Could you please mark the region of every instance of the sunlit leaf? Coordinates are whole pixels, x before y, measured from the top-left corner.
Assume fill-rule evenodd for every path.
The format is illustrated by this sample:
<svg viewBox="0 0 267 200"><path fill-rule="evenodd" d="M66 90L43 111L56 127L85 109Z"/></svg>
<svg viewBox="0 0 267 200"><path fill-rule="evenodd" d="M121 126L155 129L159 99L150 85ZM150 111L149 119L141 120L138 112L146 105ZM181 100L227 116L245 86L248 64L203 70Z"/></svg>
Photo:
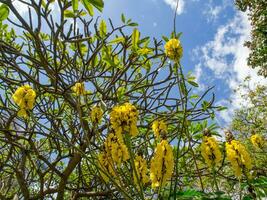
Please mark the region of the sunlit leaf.
<svg viewBox="0 0 267 200"><path fill-rule="evenodd" d="M0 9L0 21L2 21L8 18L9 14L9 9L7 5L5 4L1 4Z"/></svg>
<svg viewBox="0 0 267 200"><path fill-rule="evenodd" d="M85 8L91 17L92 15L93 17L94 13L93 6L90 4L88 0L82 0L82 3Z"/></svg>
<svg viewBox="0 0 267 200"><path fill-rule="evenodd" d="M134 50L134 51L138 49L138 44L140 36L140 31L139 33L138 29L135 28L133 31L132 36L132 50Z"/></svg>

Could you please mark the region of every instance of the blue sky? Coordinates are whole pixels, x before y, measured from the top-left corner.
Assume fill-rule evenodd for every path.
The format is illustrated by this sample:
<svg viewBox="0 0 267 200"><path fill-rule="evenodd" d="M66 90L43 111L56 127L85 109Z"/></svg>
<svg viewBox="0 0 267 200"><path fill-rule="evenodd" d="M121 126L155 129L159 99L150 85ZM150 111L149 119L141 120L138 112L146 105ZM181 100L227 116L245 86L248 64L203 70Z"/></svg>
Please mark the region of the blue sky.
<svg viewBox="0 0 267 200"><path fill-rule="evenodd" d="M200 86L197 92L202 92L210 86L215 86L214 92L216 95L216 100L217 104L226 106L230 109L221 113L217 117L217 122L221 125L225 126L230 121L233 110L239 108L244 102L240 95L243 91L237 94L232 91L242 82L247 75L251 75L250 87L254 88L258 83L263 84L267 84L267 80L263 80L257 76L257 72L247 67L246 60L250 51L243 45L244 41L249 40L251 27L246 13L242 13L236 10L234 4L234 0L179 0L178 14L176 24L177 31L183 33L181 39L184 50L184 55L182 59L182 65L187 72L192 71L195 75ZM160 39L162 35L169 36L173 26L174 9L177 0L106 0L104 10L101 15L105 18L111 18L116 26L121 24L120 16L123 12L126 17L138 23L142 36L151 36ZM14 1L20 9L21 14L27 14L27 8L22 6L16 0Z"/></svg>
<svg viewBox="0 0 267 200"><path fill-rule="evenodd" d="M240 105L245 104L240 96L245 91L241 91L237 94L233 92L236 87L241 84L246 76L251 76L250 87L253 88L258 84L267 84L266 80L263 80L256 75L256 71L249 68L246 63L249 52L247 48L243 46L244 41L249 40L251 27L246 13L239 12L235 7L233 0L179 0L179 6L176 27L178 32L183 32L181 39L184 50L184 55L182 60L182 64L186 71L192 71L195 75L200 85L199 92L203 91L210 86L215 86L214 92L216 95L216 100L217 104L226 106L230 109L221 113L217 117L217 121L220 125L225 126L229 123L234 110L240 107ZM173 26L173 19L176 0L118 0L114 1L110 0L105 2L104 17L110 17L116 24L120 24L120 14L124 13L127 17L132 19L138 23L143 36L152 36L160 39L162 35L169 36Z"/></svg>

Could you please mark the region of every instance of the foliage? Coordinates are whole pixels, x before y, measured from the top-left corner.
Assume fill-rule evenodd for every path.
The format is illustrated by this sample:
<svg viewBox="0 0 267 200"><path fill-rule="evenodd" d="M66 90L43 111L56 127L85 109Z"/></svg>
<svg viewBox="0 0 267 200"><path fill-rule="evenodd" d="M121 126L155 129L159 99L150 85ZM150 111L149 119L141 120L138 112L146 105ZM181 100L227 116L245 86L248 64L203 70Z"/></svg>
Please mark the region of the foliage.
<svg viewBox="0 0 267 200"><path fill-rule="evenodd" d="M266 122L267 110L267 87L263 85L257 85L255 89L250 89L250 78L248 77L244 82L244 84L240 85L237 91L245 91L241 98L247 103L240 108L241 109L236 110L232 120L231 127L232 130L235 131L236 137L243 141L247 148L250 152L253 158L254 168L253 166L254 174L258 178L252 181L253 186L257 182L261 182L261 180L266 180L266 176L267 171L266 164L266 150L267 126ZM257 189L257 193L260 194L266 195L266 186L261 186Z"/></svg>
<svg viewBox="0 0 267 200"><path fill-rule="evenodd" d="M251 37L251 41L247 41L244 45L248 46L251 51L248 60L248 65L252 67L253 68L257 68L259 69L258 74L267 77L267 1L265 0L236 0L236 4L239 9L244 12L248 12L250 19L252 27Z"/></svg>
<svg viewBox="0 0 267 200"><path fill-rule="evenodd" d="M217 126L211 122L216 112L225 108L213 105L215 97L210 88L199 97L193 90L198 86L193 76L179 63L182 56L181 34L173 32L171 37L163 37L164 41L142 36L136 23L122 15L120 26L114 26L113 22L93 17L92 6L101 11L103 7L103 0L76 1L59 0L55 1L20 1L29 7L29 18L22 17L11 0L0 0L4 7L0 25L0 139L0 199L187 199L228 199L237 197L252 198L266 196L266 176L260 173L262 169L257 168L253 169L253 180L244 173L239 177L235 177L230 164L226 159L225 143L218 140ZM204 162L215 158L212 154L205 154L205 161L201 154L202 135L213 137L211 149L216 145L216 155L221 155L208 166ZM10 12L15 18L7 18Z"/></svg>
<svg viewBox="0 0 267 200"><path fill-rule="evenodd" d="M249 86L249 77L244 83L242 86L241 84L237 90L238 91L245 91L245 93L240 97L247 103L240 108L242 109L236 110L236 111L232 121L232 129L238 133L241 137L245 138L249 138L251 134L251 133L266 134L267 130L266 118L267 114L267 87L263 85L258 85L255 89L251 89Z"/></svg>

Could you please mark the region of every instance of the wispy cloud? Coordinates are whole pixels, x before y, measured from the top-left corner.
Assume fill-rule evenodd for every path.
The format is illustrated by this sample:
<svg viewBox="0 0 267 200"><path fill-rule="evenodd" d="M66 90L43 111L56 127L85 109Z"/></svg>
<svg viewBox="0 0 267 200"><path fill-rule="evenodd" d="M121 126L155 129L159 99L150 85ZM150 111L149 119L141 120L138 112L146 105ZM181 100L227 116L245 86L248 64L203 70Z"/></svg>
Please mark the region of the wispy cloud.
<svg viewBox="0 0 267 200"><path fill-rule="evenodd" d="M195 69L196 72L200 70L198 68L202 67L202 72L204 68L209 69L216 78L223 81L227 85L231 92L228 99L222 99L218 103L223 105L228 106L228 110L221 113L219 117L225 122L229 123L235 109L239 109L241 105L245 103L241 95L246 91L239 90L239 93L233 92L244 80L247 76L251 76L251 88L255 88L256 84L267 84L267 80L259 77L256 71L252 69L247 66L247 59L249 54L249 50L243 45L245 41L250 40L250 33L251 29L249 21L246 13L236 13L233 19L227 23L218 27L217 31L213 39L202 46L195 49L194 52L199 58L199 62ZM201 83L202 77L199 77Z"/></svg>
<svg viewBox="0 0 267 200"><path fill-rule="evenodd" d="M233 6L233 2L230 0L224 0L219 2L221 3L218 3L218 1L208 0L204 6L203 13L205 16L207 20L207 22L216 22L221 13L229 6ZM216 2L217 4L214 3Z"/></svg>
<svg viewBox="0 0 267 200"><path fill-rule="evenodd" d="M194 70L193 73L196 79L196 81L199 85L198 90L201 91L205 89L204 85L201 81L201 78L203 74L203 68L202 70L201 65L200 63L196 65Z"/></svg>
<svg viewBox="0 0 267 200"><path fill-rule="evenodd" d="M184 9L185 2L183 1L185 0L164 0L164 2L170 6L173 10L176 10L177 2L178 1L179 1L178 4L177 14L179 14L183 13Z"/></svg>
<svg viewBox="0 0 267 200"><path fill-rule="evenodd" d="M207 21L209 22L214 21L216 21L219 15L223 9L223 7L221 6L214 6L214 7L210 5L203 11L203 14L207 17Z"/></svg>

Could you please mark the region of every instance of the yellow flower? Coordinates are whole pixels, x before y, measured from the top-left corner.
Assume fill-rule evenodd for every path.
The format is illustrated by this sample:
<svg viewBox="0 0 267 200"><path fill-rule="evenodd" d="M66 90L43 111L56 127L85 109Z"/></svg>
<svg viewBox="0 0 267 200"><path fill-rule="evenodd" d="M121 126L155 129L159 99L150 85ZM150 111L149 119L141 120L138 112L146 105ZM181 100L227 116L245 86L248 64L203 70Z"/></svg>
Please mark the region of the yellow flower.
<svg viewBox="0 0 267 200"><path fill-rule="evenodd" d="M129 158L129 154L128 150L126 146L123 142L123 140L119 140L117 136L113 133L110 133L107 138L104 144L105 150L107 153L111 158L113 162L117 164L117 166L120 166L122 162L127 161Z"/></svg>
<svg viewBox="0 0 267 200"><path fill-rule="evenodd" d="M157 146L155 152L155 154L151 161L150 174L150 178L152 182L152 188L155 188L160 186L164 186L167 180L171 178L174 166L174 160L172 148L168 143L167 140L162 140Z"/></svg>
<svg viewBox="0 0 267 200"><path fill-rule="evenodd" d="M123 142L124 141L120 141L114 133L110 133L104 143L104 151L99 154L98 157L98 161L101 169L105 172L103 174L100 170L100 174L106 183L107 181L108 183L109 179L108 177L105 173L106 173L107 173L112 176L115 177L115 172L116 168L121 166L121 163L128 160L129 159L129 155L128 150L126 146Z"/></svg>
<svg viewBox="0 0 267 200"><path fill-rule="evenodd" d="M167 126L165 122L161 120L158 120L154 121L152 125L152 129L154 133L155 137L159 139L161 135L162 136L165 135L167 132Z"/></svg>
<svg viewBox="0 0 267 200"><path fill-rule="evenodd" d="M86 93L85 86L83 82L81 83L77 83L71 88L74 93L78 96L85 95Z"/></svg>
<svg viewBox="0 0 267 200"><path fill-rule="evenodd" d="M165 45L165 52L168 57L172 60L179 61L182 56L183 52L183 49L181 45L180 40L176 39L170 39Z"/></svg>
<svg viewBox="0 0 267 200"><path fill-rule="evenodd" d="M114 167L110 158L107 154L108 153L101 153L98 155L98 159L99 167L100 167L102 171L100 171L100 174L106 183L107 182L109 181L109 177L106 174L106 173L110 175L111 176L115 177L115 172Z"/></svg>
<svg viewBox="0 0 267 200"><path fill-rule="evenodd" d="M219 164L222 158L221 152L220 151L219 146L217 142L214 137L210 136L204 136L203 141L201 145L201 153L202 155L205 160L206 164L210 167L212 167Z"/></svg>
<svg viewBox="0 0 267 200"><path fill-rule="evenodd" d="M103 116L103 110L98 106L94 106L96 107L93 107L92 111L91 109L90 117L93 124L95 123L98 124L100 123Z"/></svg>
<svg viewBox="0 0 267 200"><path fill-rule="evenodd" d="M29 85L26 85L19 87L12 96L13 99L16 104L20 107L20 111L18 112L18 116L23 117L28 117L27 112L27 110L32 110L34 106L36 95L35 91Z"/></svg>
<svg viewBox="0 0 267 200"><path fill-rule="evenodd" d="M121 141L122 139L122 134L124 133L128 133L132 136L136 136L138 134L137 123L138 117L138 113L137 109L133 105L129 103L126 103L120 106L115 106L112 110L110 114L110 120L112 128L115 132L117 136Z"/></svg>
<svg viewBox="0 0 267 200"><path fill-rule="evenodd" d="M143 55L147 55L152 53L152 50L148 48L142 48L138 50L137 53Z"/></svg>
<svg viewBox="0 0 267 200"><path fill-rule="evenodd" d="M17 114L19 117L28 118L28 115L26 110L24 109L20 109Z"/></svg>
<svg viewBox="0 0 267 200"><path fill-rule="evenodd" d="M138 180L143 184L144 185L149 182L149 177L147 173L148 173L147 164L146 160L140 156L137 156L134 161L135 166L137 175L137 177L136 176L134 172L133 171L134 177L133 175L134 179L134 183L139 187ZM136 178L138 177L138 179Z"/></svg>
<svg viewBox="0 0 267 200"><path fill-rule="evenodd" d="M227 158L230 162L234 171L236 176L239 177L241 176L242 170L250 170L252 167L252 163L251 158L245 147L238 141L237 140L233 140L228 143L226 143L226 152Z"/></svg>
<svg viewBox="0 0 267 200"><path fill-rule="evenodd" d="M252 135L250 139L254 147L259 148L263 148L264 144L264 140L262 136L258 134L253 134L255 135Z"/></svg>

